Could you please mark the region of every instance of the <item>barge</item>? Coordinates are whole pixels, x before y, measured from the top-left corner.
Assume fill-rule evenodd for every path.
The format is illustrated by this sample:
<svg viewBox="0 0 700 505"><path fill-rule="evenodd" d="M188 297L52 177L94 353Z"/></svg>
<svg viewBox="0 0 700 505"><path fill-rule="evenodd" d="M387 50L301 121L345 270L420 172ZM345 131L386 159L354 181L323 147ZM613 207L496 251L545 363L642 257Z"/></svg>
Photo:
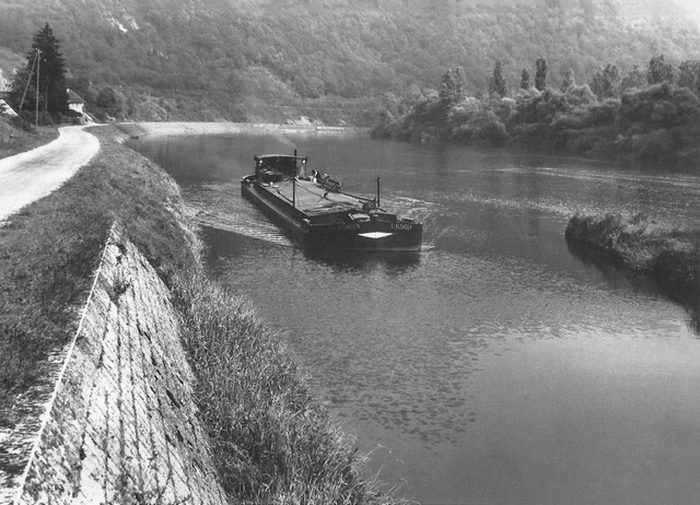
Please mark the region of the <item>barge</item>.
<svg viewBox="0 0 700 505"><path fill-rule="evenodd" d="M306 248L325 251L330 250L366 252L417 252L421 250L422 236L422 225L406 218L400 218L381 207L379 178L375 197L369 198L349 194L343 190L341 184L326 175L321 176L315 169L310 175L306 173L308 157L296 156L296 150L294 155L283 155L275 154L254 156L255 172L241 180L241 193L283 227L292 237Z"/></svg>

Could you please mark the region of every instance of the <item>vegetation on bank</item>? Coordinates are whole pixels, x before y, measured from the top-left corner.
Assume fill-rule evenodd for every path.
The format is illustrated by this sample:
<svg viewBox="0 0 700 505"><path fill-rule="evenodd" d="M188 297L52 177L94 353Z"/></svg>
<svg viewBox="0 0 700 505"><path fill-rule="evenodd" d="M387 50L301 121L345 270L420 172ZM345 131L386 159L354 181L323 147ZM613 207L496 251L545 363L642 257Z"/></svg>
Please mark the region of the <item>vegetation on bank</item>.
<svg viewBox="0 0 700 505"><path fill-rule="evenodd" d="M613 61L623 74L658 53L677 63L700 56L700 30L667 2L662 5L634 0L498 0L358 0L352 3L345 0L180 0L176 9L166 0L113 0L108 3L0 0L0 66L8 79L15 64L12 54L25 55L32 34L48 21L60 39L69 72L68 85L87 101L88 110L136 120L227 120L258 122L279 122L302 115L331 124L366 124L384 92L404 97L433 86L436 79L445 69L460 66L466 70L466 83L471 92L487 93L494 61L500 60L507 85L516 89L524 63L546 56L551 80L562 81L570 68L580 82L588 82L600 68ZM11 54L3 58L3 46Z"/></svg>
<svg viewBox="0 0 700 505"><path fill-rule="evenodd" d="M547 82L547 62L544 58L537 59L533 85L528 70L523 70L518 92L509 92L504 83L500 62L496 62L488 95L469 96L462 69L458 67L443 74L440 91L429 90L399 99L388 96L373 128L374 136L425 141L485 142L495 146L512 145L569 154L613 157L618 159L651 162L688 163L700 161L700 146L697 141L700 136L700 60L688 60L676 67L662 56L654 56L645 68L636 66L625 75L614 64L599 68L589 83L578 85L572 70L557 85L550 87Z"/></svg>
<svg viewBox="0 0 700 505"><path fill-rule="evenodd" d="M700 323L700 229L676 228L662 224L642 214L628 215L607 213L596 215L577 214L570 219L565 232L566 241L583 256L594 259L594 263L600 264L611 261L630 273L646 275L654 279L661 288L674 300L685 305L690 309L696 324ZM597 257L585 254L587 249L604 255Z"/></svg>
<svg viewBox="0 0 700 505"><path fill-rule="evenodd" d="M159 167L113 141L117 130L105 128L96 131L102 144L99 154L62 188L11 217L8 224L0 230L0 406L0 423L9 427L21 421L12 410L13 401L33 383L47 354L67 343L76 330L78 313L85 301L109 228L114 221L121 223L123 235L137 246L169 287L183 322L183 341L197 379L195 396L203 424L211 440L220 481L234 503L383 504L396 501L361 475L362 458L313 395L286 350L242 299L231 294L205 276L198 255L199 242L179 214L183 207L176 185Z"/></svg>

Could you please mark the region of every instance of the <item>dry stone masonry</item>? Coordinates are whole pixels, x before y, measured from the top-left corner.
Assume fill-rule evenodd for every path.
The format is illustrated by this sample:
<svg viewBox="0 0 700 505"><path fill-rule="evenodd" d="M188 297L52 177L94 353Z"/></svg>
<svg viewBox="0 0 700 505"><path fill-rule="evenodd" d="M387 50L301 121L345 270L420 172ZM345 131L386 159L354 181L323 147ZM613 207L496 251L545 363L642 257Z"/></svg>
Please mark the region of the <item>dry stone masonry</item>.
<svg viewBox="0 0 700 505"><path fill-rule="evenodd" d="M198 422L192 395L193 375L179 341L179 324L166 287L136 248L113 230L75 341L69 351L64 367L23 476L12 495L11 502L21 504L225 504L225 494L216 481L206 435Z"/></svg>

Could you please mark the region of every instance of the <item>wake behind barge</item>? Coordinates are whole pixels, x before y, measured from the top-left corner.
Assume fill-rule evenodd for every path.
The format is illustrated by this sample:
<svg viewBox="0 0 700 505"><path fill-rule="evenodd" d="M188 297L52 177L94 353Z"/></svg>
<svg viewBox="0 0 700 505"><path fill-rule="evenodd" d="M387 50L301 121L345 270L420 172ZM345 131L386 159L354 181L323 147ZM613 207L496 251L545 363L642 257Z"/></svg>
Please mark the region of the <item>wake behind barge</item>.
<svg viewBox="0 0 700 505"><path fill-rule="evenodd" d="M244 177L241 182L242 194L288 231L291 236L305 247L315 250L328 250L370 252L417 252L421 250L422 234L422 225L410 219L403 219L381 208L379 182L377 178L377 195L373 198L366 198L349 194L343 191L340 184L327 176L322 177L314 171L310 176L306 174L307 157L296 156L296 151L294 156L276 154L255 156L255 173Z"/></svg>

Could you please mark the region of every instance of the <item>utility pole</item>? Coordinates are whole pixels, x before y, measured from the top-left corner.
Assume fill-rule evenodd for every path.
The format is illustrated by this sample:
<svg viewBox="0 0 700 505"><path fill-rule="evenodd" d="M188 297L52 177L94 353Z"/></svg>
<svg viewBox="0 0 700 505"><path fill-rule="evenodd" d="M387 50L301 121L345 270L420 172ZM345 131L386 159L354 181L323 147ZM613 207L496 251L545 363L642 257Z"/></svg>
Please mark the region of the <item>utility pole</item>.
<svg viewBox="0 0 700 505"><path fill-rule="evenodd" d="M36 49L37 53L36 57L37 61L37 70L36 93L35 117L35 128L38 128L39 104L39 98L40 90L39 86L40 74L40 68L41 50L38 48Z"/></svg>
<svg viewBox="0 0 700 505"><path fill-rule="evenodd" d="M31 69L30 70L22 97L19 109L19 113L21 113L29 86L31 81L31 78L33 74L38 58L36 53L33 61Z"/></svg>

